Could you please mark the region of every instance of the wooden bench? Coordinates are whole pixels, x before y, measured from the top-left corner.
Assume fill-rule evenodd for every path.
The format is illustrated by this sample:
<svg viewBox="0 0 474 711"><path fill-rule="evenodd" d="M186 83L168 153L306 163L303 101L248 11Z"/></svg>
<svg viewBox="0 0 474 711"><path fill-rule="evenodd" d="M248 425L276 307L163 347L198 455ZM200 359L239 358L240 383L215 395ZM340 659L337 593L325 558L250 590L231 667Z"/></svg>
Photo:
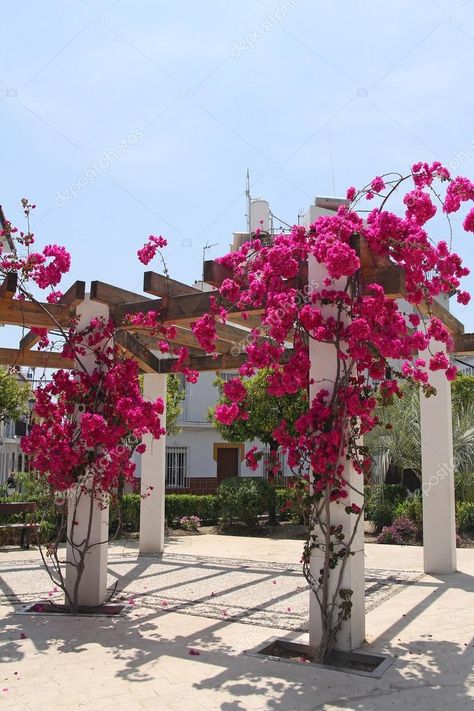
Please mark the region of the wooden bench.
<svg viewBox="0 0 474 711"><path fill-rule="evenodd" d="M32 521L27 521L26 516L35 512L37 504L33 502L0 502L0 515L17 515L21 514L23 520L9 523L0 523L0 529L21 529L20 540L20 545L22 549L29 549L30 537L31 532L37 530L40 525Z"/></svg>

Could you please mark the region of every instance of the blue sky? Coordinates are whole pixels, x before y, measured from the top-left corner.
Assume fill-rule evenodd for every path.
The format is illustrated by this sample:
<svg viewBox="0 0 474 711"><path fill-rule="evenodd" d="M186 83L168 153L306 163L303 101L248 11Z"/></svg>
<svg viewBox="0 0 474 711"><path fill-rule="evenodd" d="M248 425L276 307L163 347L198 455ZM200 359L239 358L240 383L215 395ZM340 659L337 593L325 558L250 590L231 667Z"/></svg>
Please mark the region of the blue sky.
<svg viewBox="0 0 474 711"><path fill-rule="evenodd" d="M20 199L25 195L38 205L33 225L40 244L64 243L73 254L72 270L65 286L76 279L99 279L141 292L142 270L134 255L150 233L164 235L170 240L167 256L171 276L189 283L200 276L203 244L218 243L208 256L226 253L232 232L245 229L245 172L250 168L253 196L267 198L277 216L292 224L317 194L344 194L348 185L360 186L376 175L392 170L405 172L415 160L440 160L474 180L474 0L361 1L317 2L310 0L42 0L3 0L0 57L0 114L2 129L2 175L0 201L8 217L21 227ZM454 245L474 271L474 236L464 236L455 222ZM474 330L473 308L453 306L454 313ZM435 237L446 237L446 225L439 220ZM474 277L466 285L474 293Z"/></svg>

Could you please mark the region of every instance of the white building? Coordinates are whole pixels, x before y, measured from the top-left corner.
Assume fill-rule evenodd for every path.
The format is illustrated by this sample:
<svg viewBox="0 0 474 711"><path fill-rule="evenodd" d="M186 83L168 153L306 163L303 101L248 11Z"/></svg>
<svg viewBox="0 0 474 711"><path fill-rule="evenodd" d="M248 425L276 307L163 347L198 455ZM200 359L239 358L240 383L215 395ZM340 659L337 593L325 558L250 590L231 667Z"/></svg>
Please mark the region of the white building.
<svg viewBox="0 0 474 711"><path fill-rule="evenodd" d="M178 421L181 431L179 435L168 435L166 450L166 485L168 493L183 489L192 493L213 493L223 479L233 476L267 476L266 456L260 461L258 469L254 471L247 467L244 458L245 451L256 445L260 451L265 446L256 441L252 442L232 443L226 442L219 434L208 418L209 409L215 405L219 395L218 390L213 384L218 374L209 371L201 373L198 382L185 384L185 398L182 405L182 412ZM233 377L234 373L220 373L221 378ZM283 476L288 473L282 461Z"/></svg>

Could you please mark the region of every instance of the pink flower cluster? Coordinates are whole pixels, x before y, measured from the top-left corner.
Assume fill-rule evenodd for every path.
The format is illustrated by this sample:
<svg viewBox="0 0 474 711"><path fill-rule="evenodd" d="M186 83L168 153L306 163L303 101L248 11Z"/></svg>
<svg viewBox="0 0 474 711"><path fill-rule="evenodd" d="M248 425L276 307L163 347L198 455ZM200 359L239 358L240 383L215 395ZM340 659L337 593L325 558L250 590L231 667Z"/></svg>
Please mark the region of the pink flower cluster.
<svg viewBox="0 0 474 711"><path fill-rule="evenodd" d="M168 241L161 236L156 236L150 235L147 241L143 247L137 251L137 255L140 262L146 265L155 257L159 249L166 247Z"/></svg>
<svg viewBox="0 0 474 711"><path fill-rule="evenodd" d="M145 433L159 439L165 432L162 421L164 404L161 399L151 402L143 399L140 390L138 367L130 358L120 358L116 350L109 343L114 325L97 319L84 332L74 334L74 353L92 351L96 357L97 366L92 372L59 370L53 374L51 382L35 391L35 422L29 434L21 440L22 449L30 458L32 467L45 476L53 488L60 491L68 489L87 475L92 476L94 492L108 492L117 487L120 476L132 482L135 466L131 461L132 452L145 450L142 440Z"/></svg>

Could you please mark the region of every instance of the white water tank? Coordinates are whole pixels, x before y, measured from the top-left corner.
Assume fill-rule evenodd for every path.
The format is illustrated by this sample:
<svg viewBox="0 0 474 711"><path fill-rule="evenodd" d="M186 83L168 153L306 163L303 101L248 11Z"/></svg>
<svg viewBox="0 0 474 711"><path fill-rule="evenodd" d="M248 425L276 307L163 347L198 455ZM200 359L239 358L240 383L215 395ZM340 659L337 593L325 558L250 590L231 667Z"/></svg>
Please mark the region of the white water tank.
<svg viewBox="0 0 474 711"><path fill-rule="evenodd" d="M269 232L270 212L269 202L258 198L259 199L252 199L250 209L250 228L252 233L259 229L263 232Z"/></svg>

